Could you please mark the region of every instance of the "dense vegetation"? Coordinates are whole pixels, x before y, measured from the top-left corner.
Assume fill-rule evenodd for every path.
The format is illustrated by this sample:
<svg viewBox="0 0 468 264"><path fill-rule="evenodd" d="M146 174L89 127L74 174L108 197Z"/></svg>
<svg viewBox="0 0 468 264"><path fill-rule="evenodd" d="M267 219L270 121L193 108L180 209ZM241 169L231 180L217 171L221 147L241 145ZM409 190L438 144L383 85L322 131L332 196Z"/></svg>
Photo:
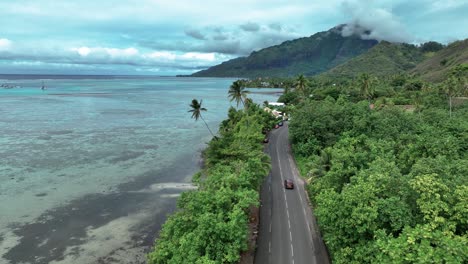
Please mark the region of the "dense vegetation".
<svg viewBox="0 0 468 264"><path fill-rule="evenodd" d="M294 80L293 78L281 77L258 77L260 78L244 79L240 79L239 81L244 87L253 88L287 88L285 87L292 88L294 85Z"/></svg>
<svg viewBox="0 0 468 264"><path fill-rule="evenodd" d="M366 73L383 78L387 78L397 75L409 75L424 81L433 82L441 82L446 79L447 74L457 66L463 64L468 65L468 40L457 41L445 46L439 43L431 41L418 46L402 43L392 43L383 41L366 52L324 73L320 75L320 79L340 78L338 79L358 77L361 73Z"/></svg>
<svg viewBox="0 0 468 264"><path fill-rule="evenodd" d="M432 53L435 48L431 48L431 46L423 45L420 48L414 45L401 43L393 43L382 41L368 51L322 74L329 78L344 77L354 77L364 72L377 76L385 76L403 73L411 69L415 68L417 64L421 62L425 57L424 55L429 53L429 51L425 52L423 51L428 50Z"/></svg>
<svg viewBox="0 0 468 264"><path fill-rule="evenodd" d="M244 110L229 109L228 119L221 123L218 135L212 139L203 154L205 162L205 168L192 178L199 190L184 192L178 201L178 211L168 218L161 231L153 252L149 253L148 257L149 263L204 263L238 263L241 252L247 250L249 234L249 210L259 204L259 189L262 179L267 175L270 168L270 161L268 156L264 154L262 142L264 138L263 131L272 127L274 123L274 118L248 99L242 89L238 89L240 99L245 106ZM202 113L201 101L194 100L191 105L191 113ZM236 87L231 87L229 95L232 99L236 99Z"/></svg>
<svg viewBox="0 0 468 264"><path fill-rule="evenodd" d="M468 263L468 161L468 104L453 105L453 114L448 103L454 96L467 95L468 83L468 67L461 64L451 71L442 84L436 85L402 75L378 79L366 73L354 80L328 81L310 80L306 89L290 91L282 96L282 100L289 103L288 109L291 113L290 134L293 147L302 175L308 178L308 190L314 206L319 226L334 263Z"/></svg>
<svg viewBox="0 0 468 264"><path fill-rule="evenodd" d="M284 110L292 117L289 127L294 152L302 174L310 182L307 186L323 236L334 263L468 263L468 149L468 104L463 96L468 96L468 65L464 56L444 58L443 54L466 54L466 41L451 44L445 48L434 41L419 46L382 42L367 53L339 67L340 73L308 78L300 74L297 79L279 78L261 78L235 81L228 91L229 98L244 110L229 109L228 120L223 121L219 130L204 152L205 168L193 177L198 190L184 193L179 200L177 212L167 220L156 242L155 249L148 256L150 263L237 263L241 252L246 250L249 233L249 210L258 205L260 182L269 170L269 158L262 151L263 132L274 124L273 118L248 98L244 86L282 86L285 90L279 101L286 103ZM418 62L429 57L441 66L436 68L429 66L415 76L408 73ZM191 106L192 117L202 119L203 103L193 99ZM424 76L439 76L438 84L426 82Z"/></svg>
<svg viewBox="0 0 468 264"><path fill-rule="evenodd" d="M357 36L342 37L341 33L342 25L324 32L320 32L308 37L287 41L281 44L253 52L247 57L236 58L202 71L193 74L192 76L201 77L281 77L294 76L300 73L307 75L314 75L325 71L367 51L367 50L378 43L374 40L364 40Z"/></svg>

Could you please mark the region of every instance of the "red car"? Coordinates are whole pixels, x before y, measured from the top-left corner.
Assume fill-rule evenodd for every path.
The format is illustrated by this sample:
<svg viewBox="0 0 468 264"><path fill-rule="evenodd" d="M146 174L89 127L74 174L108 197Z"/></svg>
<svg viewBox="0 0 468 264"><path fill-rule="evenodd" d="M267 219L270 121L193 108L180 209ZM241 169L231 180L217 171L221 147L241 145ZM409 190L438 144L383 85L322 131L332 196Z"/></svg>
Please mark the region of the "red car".
<svg viewBox="0 0 468 264"><path fill-rule="evenodd" d="M286 189L294 189L294 184L292 180L291 179L288 179L284 180L284 185Z"/></svg>

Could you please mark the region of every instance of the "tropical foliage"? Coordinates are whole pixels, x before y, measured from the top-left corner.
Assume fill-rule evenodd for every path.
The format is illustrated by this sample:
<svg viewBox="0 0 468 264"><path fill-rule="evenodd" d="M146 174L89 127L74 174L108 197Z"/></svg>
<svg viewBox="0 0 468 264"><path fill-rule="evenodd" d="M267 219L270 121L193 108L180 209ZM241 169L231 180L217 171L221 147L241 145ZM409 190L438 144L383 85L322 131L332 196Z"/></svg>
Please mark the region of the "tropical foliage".
<svg viewBox="0 0 468 264"><path fill-rule="evenodd" d="M262 75L293 76L302 72L306 75L316 74L357 55L361 55L325 74L312 78L301 75L297 78L262 78L235 81L229 91L229 99L245 106L241 111L230 107L227 119L220 124L218 140L212 140L203 153L205 168L192 178L199 190L184 193L178 202L178 210L164 225L153 251L148 255L149 263L238 263L240 252L247 249L249 209L259 204L258 190L262 179L269 171L269 158L262 151L263 132L271 128L275 121L257 105L246 97L244 86L279 86L286 89L278 101L286 103L285 111L290 115L290 136L295 156L303 176L307 178L307 186L322 235L334 263L468 263L468 128L468 104L463 96L468 96L468 72L465 41L453 43L445 47L437 43L427 43L420 46L382 42L364 54L374 43L345 39L332 30L298 41L290 41L214 67L196 76L258 76ZM198 119L205 110L195 99L191 105L192 118ZM347 52L357 45L360 48L339 60L336 51ZM439 81L430 84L427 80ZM318 49L320 56L314 57Z"/></svg>
<svg viewBox="0 0 468 264"><path fill-rule="evenodd" d="M230 101L236 101L237 108L239 105L239 103L243 103L242 104L245 108L245 100L249 91L246 90L241 81L237 80L238 81L233 82L229 89L228 94Z"/></svg>
<svg viewBox="0 0 468 264"><path fill-rule="evenodd" d="M296 78L295 87L296 90L300 95L305 96L305 93L308 87L309 87L309 83L306 77L302 74L301 74Z"/></svg>
<svg viewBox="0 0 468 264"><path fill-rule="evenodd" d="M345 77L355 77L362 73L366 72L373 75L381 77L396 74L403 73L416 67L416 65L425 59L423 50L417 46L403 43L392 43L383 41L378 44L366 52L353 58L346 62L322 74L328 78Z"/></svg>
<svg viewBox="0 0 468 264"><path fill-rule="evenodd" d="M359 77L358 79L360 90L361 95L370 102L374 96L375 94L375 89L374 85L375 83L375 78L371 77L368 73L362 73Z"/></svg>
<svg viewBox="0 0 468 264"><path fill-rule="evenodd" d="M308 190L314 206L319 226L334 263L468 263L468 157L468 103L458 105L449 111L447 96L466 95L467 77L463 64L447 75L447 83L436 85L405 76L377 79L373 83L375 97L369 97L369 88L364 88L364 80L375 78L369 74L355 80L344 80L340 83L321 81L312 86L314 97L302 102L296 101L291 114L290 135L294 152L302 174L309 181ZM371 100L376 107L369 111L368 102L361 99ZM447 85L451 87L452 91L447 91Z"/></svg>
<svg viewBox="0 0 468 264"><path fill-rule="evenodd" d="M204 169L195 175L193 180L198 189L194 191L184 192L177 202L178 210L165 223L155 244L154 250L148 254L148 263L238 263L241 252L247 249L249 234L249 211L251 207L259 205L259 187L262 180L268 173L270 166L270 159L263 151L263 131L270 129L274 123L273 116L263 111L257 104L249 103L248 110L238 110L230 107L227 120L221 122L218 139L211 141L203 154L205 165Z"/></svg>

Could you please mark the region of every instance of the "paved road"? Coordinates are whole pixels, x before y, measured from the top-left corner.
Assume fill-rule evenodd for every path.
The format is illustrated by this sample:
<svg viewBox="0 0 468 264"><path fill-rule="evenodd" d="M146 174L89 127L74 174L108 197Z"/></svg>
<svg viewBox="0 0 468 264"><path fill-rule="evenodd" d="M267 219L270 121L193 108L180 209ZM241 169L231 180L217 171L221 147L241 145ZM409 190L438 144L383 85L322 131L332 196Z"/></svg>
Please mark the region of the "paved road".
<svg viewBox="0 0 468 264"><path fill-rule="evenodd" d="M299 176L298 171L292 157L288 140L288 132L287 121L284 126L270 133L270 142L267 150L272 160L272 169L262 186L261 196L262 204L260 211L260 221L258 245L255 257L255 263L262 264L270 263L287 264L315 264L330 263L326 249L319 233L315 218L312 214L306 195L303 181ZM294 190L286 190L283 183L284 179L292 179L295 185Z"/></svg>

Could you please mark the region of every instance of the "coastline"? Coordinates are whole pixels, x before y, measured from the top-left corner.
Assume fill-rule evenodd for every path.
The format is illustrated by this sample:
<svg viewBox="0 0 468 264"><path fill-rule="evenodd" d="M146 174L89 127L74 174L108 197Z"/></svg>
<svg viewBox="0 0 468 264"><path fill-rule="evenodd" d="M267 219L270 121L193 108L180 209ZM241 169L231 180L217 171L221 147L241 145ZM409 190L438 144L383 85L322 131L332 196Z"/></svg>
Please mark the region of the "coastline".
<svg viewBox="0 0 468 264"><path fill-rule="evenodd" d="M9 115L1 116L0 121L6 125L1 140L6 143L2 149L7 167L0 167L5 180L0 191L0 196L9 198L0 207L7 209L0 217L4 226L0 231L0 262L59 263L131 263L146 262L146 254L150 249L167 215L175 210L176 199L189 186L177 183L189 183L194 173L201 169L200 152L209 138L206 128L190 119L186 112L187 99L209 93L207 120L210 127L216 127L225 116L229 105L224 88L229 81L202 78L193 82L179 82L172 78L165 78L160 86L138 79L125 82L110 80L89 81L78 78L74 80L51 80L45 92L34 86L37 81L19 80L25 86L14 90L0 90L3 96L0 111L8 109ZM251 95L254 100L276 98L274 95ZM172 125L161 127L160 123L167 119ZM190 167L185 171L177 171L177 167ZM176 155L184 152L192 153L184 157ZM174 100L161 98L163 93ZM173 97L183 91L185 96ZM171 104L169 108L164 108L165 103ZM23 153L19 158L16 153Z"/></svg>
<svg viewBox="0 0 468 264"><path fill-rule="evenodd" d="M200 169L196 160L191 155L179 158L178 164L186 164L186 167L178 167L176 171L170 166L157 172L150 172L145 175L141 175L130 182L120 184L115 192L98 194L91 194L72 201L68 204L43 213L36 221L28 224L13 226L13 233L19 238L18 245L12 247L4 257L14 263L19 262L44 263L92 263L146 263L146 254L150 249L157 234L166 219L166 215L174 212L177 198L187 187L188 179L194 172ZM116 243L108 243L113 240L121 240L121 246L116 247ZM173 175L181 175L182 177L174 183ZM154 177L155 173L163 177ZM165 198L155 200L157 196ZM26 256L24 252L32 252Z"/></svg>
<svg viewBox="0 0 468 264"><path fill-rule="evenodd" d="M260 203L260 186L270 169L271 164L269 156L264 153L263 141L265 136L262 132L276 124L276 119L271 115L263 110L260 105L254 104L243 110L229 109L228 119L221 122L220 133L208 143L208 147L204 150L205 168L198 173L196 183L198 190L190 192L185 192L177 203L177 209L164 224L153 249L148 255L149 264L173 262L177 263L196 263L200 261L211 261L215 263L252 263L254 258L256 238L255 233L258 228L258 207Z"/></svg>

